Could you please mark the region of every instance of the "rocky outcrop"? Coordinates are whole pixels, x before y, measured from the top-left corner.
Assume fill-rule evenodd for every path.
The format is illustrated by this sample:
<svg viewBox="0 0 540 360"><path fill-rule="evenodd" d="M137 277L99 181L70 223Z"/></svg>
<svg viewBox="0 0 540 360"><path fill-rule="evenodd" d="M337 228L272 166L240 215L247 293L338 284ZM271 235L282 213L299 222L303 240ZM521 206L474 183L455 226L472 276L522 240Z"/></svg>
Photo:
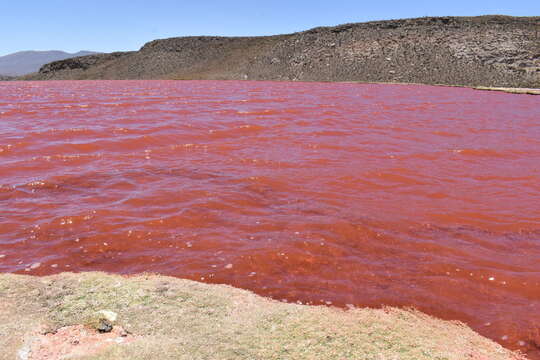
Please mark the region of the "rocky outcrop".
<svg viewBox="0 0 540 360"><path fill-rule="evenodd" d="M298 33L264 37L187 37L158 40L147 43L138 52L120 53L86 56L48 64L26 79L240 79L265 80L401 82L479 86L519 87L540 87L540 17L483 16L479 17L449 17L408 19L350 24L333 27L321 27Z"/></svg>
<svg viewBox="0 0 540 360"><path fill-rule="evenodd" d="M99 54L77 57L56 61L46 64L40 68L39 73L42 74L54 73L63 71L76 70L87 70L88 68L98 66L109 61L115 60L122 57L130 54L130 52L114 52L116 53L103 54Z"/></svg>

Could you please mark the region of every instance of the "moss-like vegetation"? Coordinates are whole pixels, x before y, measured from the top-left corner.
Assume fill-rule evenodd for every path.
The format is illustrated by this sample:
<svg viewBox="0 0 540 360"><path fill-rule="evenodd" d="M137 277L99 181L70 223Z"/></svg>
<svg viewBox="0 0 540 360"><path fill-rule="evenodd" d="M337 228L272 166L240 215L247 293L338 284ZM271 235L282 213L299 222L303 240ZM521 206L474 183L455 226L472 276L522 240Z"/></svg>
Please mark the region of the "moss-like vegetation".
<svg viewBox="0 0 540 360"><path fill-rule="evenodd" d="M181 279L152 275L125 277L100 273L67 273L42 278L9 274L0 275L0 335L0 359L13 359L20 348L37 332L54 331L60 327L83 323L99 310L115 311L118 315L117 323L137 338L129 344L115 345L87 359L372 359L518 359L519 356L480 336L462 324L439 320L413 310L383 309L362 309L344 310L321 306L317 307L283 303L263 298L250 292L223 285L209 285Z"/></svg>

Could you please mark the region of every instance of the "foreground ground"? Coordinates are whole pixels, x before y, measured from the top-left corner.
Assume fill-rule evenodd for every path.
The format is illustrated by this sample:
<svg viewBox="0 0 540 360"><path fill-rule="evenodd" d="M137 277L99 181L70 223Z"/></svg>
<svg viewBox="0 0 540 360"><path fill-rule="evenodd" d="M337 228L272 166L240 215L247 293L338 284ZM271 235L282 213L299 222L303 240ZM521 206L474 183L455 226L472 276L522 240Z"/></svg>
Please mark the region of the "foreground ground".
<svg viewBox="0 0 540 360"><path fill-rule="evenodd" d="M260 297L250 292L223 285L210 285L169 277L150 275L127 277L98 273L64 274L45 277L36 277L8 274L0 276L0 359L24 359L29 360L71 358L98 359L371 359L375 360L396 359L470 359L474 360L515 359L519 357L461 324L439 320L417 312L393 309L351 309L346 311L322 306L317 307L277 302ZM99 333L94 330L108 324L115 325L111 332ZM116 320L97 312L103 310L118 316Z"/></svg>

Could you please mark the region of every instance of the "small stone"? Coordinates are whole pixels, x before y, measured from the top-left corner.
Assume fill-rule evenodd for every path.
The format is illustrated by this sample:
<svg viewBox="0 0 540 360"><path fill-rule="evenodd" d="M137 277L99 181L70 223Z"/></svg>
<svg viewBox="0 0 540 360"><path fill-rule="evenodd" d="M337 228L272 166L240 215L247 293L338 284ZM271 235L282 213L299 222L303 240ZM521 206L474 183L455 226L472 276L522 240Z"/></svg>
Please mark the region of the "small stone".
<svg viewBox="0 0 540 360"><path fill-rule="evenodd" d="M109 323L105 321L101 321L97 327L96 330L97 330L102 333L106 333L112 331L113 327L112 324Z"/></svg>
<svg viewBox="0 0 540 360"><path fill-rule="evenodd" d="M233 267L233 265L231 264L227 264L225 267L225 269L232 269Z"/></svg>
<svg viewBox="0 0 540 360"><path fill-rule="evenodd" d="M113 330L113 326L116 321L118 316L115 312L107 310L100 310L88 319L87 324L91 327L97 330L98 332L105 333L109 332Z"/></svg>
<svg viewBox="0 0 540 360"><path fill-rule="evenodd" d="M3 258L7 257L6 256L5 254L0 254L0 259Z"/></svg>

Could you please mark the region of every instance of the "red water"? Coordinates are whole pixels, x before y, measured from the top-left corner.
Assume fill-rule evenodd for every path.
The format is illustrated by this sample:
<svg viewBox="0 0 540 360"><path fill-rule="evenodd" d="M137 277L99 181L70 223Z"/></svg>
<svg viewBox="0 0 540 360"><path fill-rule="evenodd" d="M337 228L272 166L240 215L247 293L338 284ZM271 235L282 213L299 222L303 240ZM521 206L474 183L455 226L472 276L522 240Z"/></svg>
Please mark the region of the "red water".
<svg viewBox="0 0 540 360"><path fill-rule="evenodd" d="M124 273L154 272L215 283L226 283L278 299L317 304L373 306L411 306L446 319L459 319L504 345L540 359L540 97L476 91L469 89L421 86L306 83L175 81L93 82L0 82L0 271L43 275L63 271L101 270Z"/></svg>

